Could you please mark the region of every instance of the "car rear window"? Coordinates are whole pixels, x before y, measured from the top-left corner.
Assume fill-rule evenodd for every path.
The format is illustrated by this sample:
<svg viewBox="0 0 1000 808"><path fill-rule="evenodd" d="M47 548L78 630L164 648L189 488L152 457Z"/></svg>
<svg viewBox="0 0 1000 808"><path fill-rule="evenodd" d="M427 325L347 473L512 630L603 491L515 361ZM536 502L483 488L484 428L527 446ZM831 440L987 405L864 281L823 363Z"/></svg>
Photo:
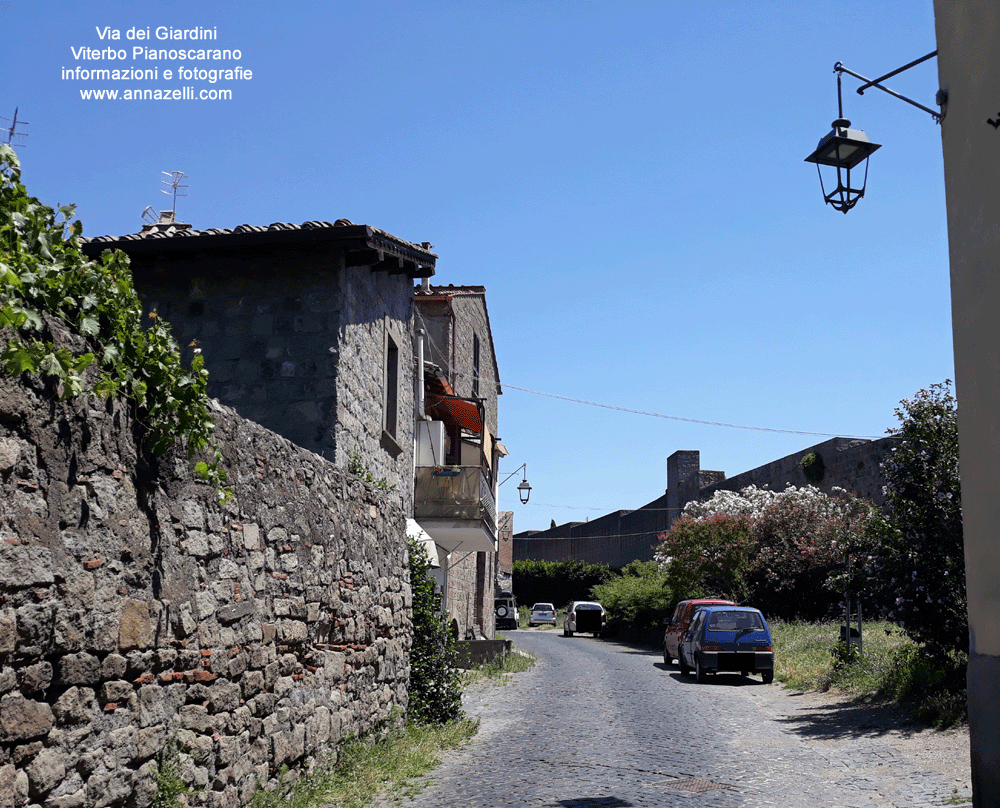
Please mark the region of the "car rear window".
<svg viewBox="0 0 1000 808"><path fill-rule="evenodd" d="M538 603L531 608L536 611L553 611L554 609L553 605L548 603Z"/></svg>
<svg viewBox="0 0 1000 808"><path fill-rule="evenodd" d="M717 611L711 613L707 627L709 631L763 630L764 626L760 614L753 612Z"/></svg>
<svg viewBox="0 0 1000 808"><path fill-rule="evenodd" d="M593 610L599 610L602 608L599 604L585 603L581 603L576 606L576 611Z"/></svg>

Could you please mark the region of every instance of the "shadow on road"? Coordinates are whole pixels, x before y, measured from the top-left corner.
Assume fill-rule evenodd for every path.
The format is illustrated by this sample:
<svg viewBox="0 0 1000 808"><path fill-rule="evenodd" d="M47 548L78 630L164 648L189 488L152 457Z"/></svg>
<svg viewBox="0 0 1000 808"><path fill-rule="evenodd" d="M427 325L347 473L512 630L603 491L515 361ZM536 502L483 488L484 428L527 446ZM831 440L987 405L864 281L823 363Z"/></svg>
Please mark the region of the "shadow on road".
<svg viewBox="0 0 1000 808"><path fill-rule="evenodd" d="M793 715L776 718L786 729L801 736L816 739L831 739L849 737L876 737L890 733L900 733L907 737L929 729L928 725L906 710L890 702L880 699L848 696L818 705L811 705L806 702L805 694L791 694L789 699L803 698L803 706Z"/></svg>

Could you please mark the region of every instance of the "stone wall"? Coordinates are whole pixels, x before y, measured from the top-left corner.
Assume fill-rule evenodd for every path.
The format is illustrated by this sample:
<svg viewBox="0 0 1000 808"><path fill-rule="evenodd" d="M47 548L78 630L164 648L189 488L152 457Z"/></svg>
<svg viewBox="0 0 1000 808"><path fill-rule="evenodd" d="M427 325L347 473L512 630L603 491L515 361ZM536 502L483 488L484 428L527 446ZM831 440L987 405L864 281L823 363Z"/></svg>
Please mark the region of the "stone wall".
<svg viewBox="0 0 1000 808"><path fill-rule="evenodd" d="M888 437L875 440L833 438L743 473L701 488L698 497L704 500L718 490L737 491L750 485L777 491L784 490L789 484L797 486L813 485L829 495L836 486L880 505L884 504L883 481L881 462L895 444L896 438ZM822 458L824 472L819 480L809 481L801 466L802 458L809 454L816 454Z"/></svg>
<svg viewBox="0 0 1000 808"><path fill-rule="evenodd" d="M213 490L193 477L187 457L151 459L137 449L135 424L122 404L96 399L59 404L44 386L0 378L0 806L150 806L155 793L158 760L169 743L180 749L179 771L185 780L202 791L196 802L213 808L247 805L258 781L273 783L281 765L300 772L346 735L377 728L406 706L411 599L405 553L405 514L398 492L380 494L321 458L218 405L214 415L234 497L220 506Z"/></svg>
<svg viewBox="0 0 1000 808"><path fill-rule="evenodd" d="M813 485L829 495L836 486L882 506L884 502L881 462L894 445L895 439L889 437L876 440L834 438L727 479L723 472L700 469L700 453L696 450L680 450L668 456L668 487L664 495L634 511L618 511L587 522L571 522L543 531L526 531L514 537L514 560L534 560L553 561L572 560L621 567L634 560L647 561L652 559L659 535L669 529L688 501L706 499L719 490L737 491L752 485L782 492L789 484L797 486ZM801 459L809 453L821 456L824 469L821 479L808 480L801 466Z"/></svg>
<svg viewBox="0 0 1000 808"><path fill-rule="evenodd" d="M299 245L244 250L220 249L203 253L154 256L141 253L130 256L135 285L144 304L170 323L178 342L190 352L189 342L198 341L209 372L209 394L256 422L346 468L352 453L362 454L371 473L402 489L412 488L413 394L410 324L413 292L410 277L345 265L341 252ZM396 350L395 386L391 396L386 390L390 339ZM386 435L386 407L395 411L393 434Z"/></svg>
<svg viewBox="0 0 1000 808"><path fill-rule="evenodd" d="M450 553L448 564L446 608L450 616L458 622L461 639L465 639L474 626L479 626L484 636L492 638L495 632L495 616L493 608L496 573L496 553L464 551L460 548Z"/></svg>

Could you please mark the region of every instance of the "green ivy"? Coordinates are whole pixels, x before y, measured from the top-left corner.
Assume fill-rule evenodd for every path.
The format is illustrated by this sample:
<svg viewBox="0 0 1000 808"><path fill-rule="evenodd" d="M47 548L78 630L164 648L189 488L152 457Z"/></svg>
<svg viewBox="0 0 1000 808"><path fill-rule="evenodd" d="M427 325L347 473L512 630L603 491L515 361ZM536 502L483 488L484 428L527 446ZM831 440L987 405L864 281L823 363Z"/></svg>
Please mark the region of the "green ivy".
<svg viewBox="0 0 1000 808"><path fill-rule="evenodd" d="M142 307L132 282L128 259L122 252L105 251L98 261L90 261L81 253L82 222L74 220L75 206L63 206L57 211L30 197L20 179L20 164L11 147L0 144L0 328L10 327L15 335L0 347L0 366L10 374L37 373L59 380L62 400L80 395L84 390L83 374L92 364L98 368L92 391L107 397L122 396L133 404L137 418L145 429L150 450L160 455L180 439L186 446L189 457L205 449L212 460L198 462L195 470L218 490L221 501L230 496L218 447L210 442L214 424L208 412L207 371L198 348L189 368L182 366L180 351L167 324L151 311L143 324ZM46 316L66 325L67 329L84 337L90 350L77 354L47 338Z"/></svg>
<svg viewBox="0 0 1000 808"><path fill-rule="evenodd" d="M821 454L809 452L802 457L799 464L806 479L812 483L818 483L823 479L825 472L825 465Z"/></svg>
<svg viewBox="0 0 1000 808"><path fill-rule="evenodd" d="M364 462L363 458L359 452L355 451L350 454L348 469L349 472L380 491L390 492L396 489L396 484L389 483L387 478L375 478Z"/></svg>

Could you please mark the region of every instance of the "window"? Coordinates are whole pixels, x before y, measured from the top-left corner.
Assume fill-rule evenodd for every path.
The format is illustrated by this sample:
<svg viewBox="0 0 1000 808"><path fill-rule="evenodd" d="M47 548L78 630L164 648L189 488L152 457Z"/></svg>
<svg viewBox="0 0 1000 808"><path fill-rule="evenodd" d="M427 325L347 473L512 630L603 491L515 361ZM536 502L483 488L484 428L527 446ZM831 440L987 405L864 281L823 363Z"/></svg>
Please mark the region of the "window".
<svg viewBox="0 0 1000 808"><path fill-rule="evenodd" d="M391 336L387 334L384 389L384 403L383 430L395 440L397 433L398 405L399 348Z"/></svg>
<svg viewBox="0 0 1000 808"><path fill-rule="evenodd" d="M480 341L478 335L474 334L473 349L473 382L472 393L473 397L479 397L480 362Z"/></svg>

